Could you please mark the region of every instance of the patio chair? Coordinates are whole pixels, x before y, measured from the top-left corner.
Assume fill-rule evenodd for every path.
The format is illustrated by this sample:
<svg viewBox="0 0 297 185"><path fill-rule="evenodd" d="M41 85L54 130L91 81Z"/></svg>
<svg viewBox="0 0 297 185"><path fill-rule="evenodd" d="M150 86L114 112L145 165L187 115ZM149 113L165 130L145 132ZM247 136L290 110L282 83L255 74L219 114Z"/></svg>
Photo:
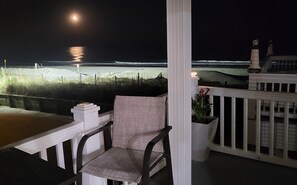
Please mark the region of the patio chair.
<svg viewBox="0 0 297 185"><path fill-rule="evenodd" d="M169 142L169 138L168 134L172 127L167 125L166 97L146 97L124 96L116 96L114 104L114 109L113 120L102 127L88 134L84 135L79 144L77 156L77 165L79 177L78 184L81 184L82 174L80 173L84 173L108 179L108 184L124 182L132 183L133 182L143 185L148 185L150 178L150 171L160 162L165 158L169 184L173 184L172 168ZM84 144L86 143L87 139L101 131L103 131L105 143L105 152L82 166L82 157Z"/></svg>

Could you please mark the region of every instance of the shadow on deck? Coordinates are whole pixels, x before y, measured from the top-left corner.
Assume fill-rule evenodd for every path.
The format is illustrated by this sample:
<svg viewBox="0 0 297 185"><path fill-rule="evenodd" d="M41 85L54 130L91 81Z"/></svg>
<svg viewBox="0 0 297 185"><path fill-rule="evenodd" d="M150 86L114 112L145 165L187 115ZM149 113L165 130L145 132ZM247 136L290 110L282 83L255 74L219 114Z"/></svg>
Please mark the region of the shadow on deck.
<svg viewBox="0 0 297 185"><path fill-rule="evenodd" d="M209 159L205 162L200 162L192 161L192 185L297 185L297 169L271 164L264 162L239 157L212 151L210 154ZM166 170L163 169L161 172L153 176L153 182L149 185L169 185L166 182Z"/></svg>

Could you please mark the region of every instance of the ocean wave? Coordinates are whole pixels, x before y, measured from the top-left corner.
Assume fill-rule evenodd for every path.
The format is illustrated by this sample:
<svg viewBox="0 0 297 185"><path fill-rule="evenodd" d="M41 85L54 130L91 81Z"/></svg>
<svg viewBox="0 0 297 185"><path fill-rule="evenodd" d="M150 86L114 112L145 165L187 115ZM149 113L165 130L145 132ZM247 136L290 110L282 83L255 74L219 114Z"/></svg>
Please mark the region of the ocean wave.
<svg viewBox="0 0 297 185"><path fill-rule="evenodd" d="M103 61L97 62L99 61L83 62L63 61L45 61L35 62L39 65L46 66L53 66L70 65L74 65L78 64L82 66L122 66L151 67L167 67L167 62L161 61L162 60L158 61L149 62L137 61ZM195 60L193 61L192 62L192 66L240 66L245 67L249 65L251 61L230 61L210 60ZM28 63L24 65L30 65L34 66L36 64L34 63Z"/></svg>
<svg viewBox="0 0 297 185"><path fill-rule="evenodd" d="M194 60L193 62L192 60L192 65L197 66L246 66L250 64L250 61L227 61L209 60ZM115 61L115 64L122 65L144 65L161 66L167 66L167 62L137 62L119 61Z"/></svg>

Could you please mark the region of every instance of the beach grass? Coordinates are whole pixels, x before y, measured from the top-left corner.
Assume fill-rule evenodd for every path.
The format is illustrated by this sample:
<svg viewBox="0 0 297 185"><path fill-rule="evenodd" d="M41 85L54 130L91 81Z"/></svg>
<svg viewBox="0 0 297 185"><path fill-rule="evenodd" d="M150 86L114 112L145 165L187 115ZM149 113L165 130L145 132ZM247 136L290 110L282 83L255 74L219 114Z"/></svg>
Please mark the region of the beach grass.
<svg viewBox="0 0 297 185"><path fill-rule="evenodd" d="M33 68L13 68L1 69L0 78L0 93L52 98L76 100L105 103L113 103L114 95L145 95L152 96L162 94L167 92L167 68L161 67L98 67L82 66L78 72L75 66L55 66L57 67ZM228 86L235 86L233 85L245 86L247 78L247 73L245 69L237 68L194 68L191 70L197 71L200 78L199 85Z"/></svg>
<svg viewBox="0 0 297 185"><path fill-rule="evenodd" d="M158 95L167 92L167 80L164 78L160 78L144 79L138 75L134 78L120 77L115 76L111 77L104 77L100 76L95 79L91 76L84 76L84 78L79 78L75 72L73 78L59 78L58 75L47 78L44 76L37 75L33 73L24 73L22 68L18 73L13 73L10 71L2 73L0 83L0 93L7 94L21 95L61 99L78 100L91 102L112 103L115 95Z"/></svg>

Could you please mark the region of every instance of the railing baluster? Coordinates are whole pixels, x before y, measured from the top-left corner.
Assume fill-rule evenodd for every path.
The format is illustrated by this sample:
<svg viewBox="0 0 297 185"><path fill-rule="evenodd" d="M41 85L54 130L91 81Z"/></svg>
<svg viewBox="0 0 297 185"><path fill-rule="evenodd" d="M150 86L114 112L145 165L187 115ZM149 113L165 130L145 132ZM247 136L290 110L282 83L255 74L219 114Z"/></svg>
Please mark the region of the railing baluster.
<svg viewBox="0 0 297 185"><path fill-rule="evenodd" d="M280 102L277 102L277 112L280 112L280 106L281 108L280 104L279 106ZM283 91L282 90L282 83L279 83L279 92Z"/></svg>
<svg viewBox="0 0 297 185"><path fill-rule="evenodd" d="M72 159L76 159L77 157L77 153L78 143L79 139L76 137L75 137L71 139L71 145ZM76 166L76 162L73 162L73 170L75 174L77 170Z"/></svg>
<svg viewBox="0 0 297 185"><path fill-rule="evenodd" d="M260 154L260 139L261 141L260 133L261 129L260 131L261 125L261 100L257 100L256 105L256 153L259 154Z"/></svg>
<svg viewBox="0 0 297 185"><path fill-rule="evenodd" d="M285 102L285 110L284 114L285 112L284 119L284 150L283 157L284 159L288 159L288 136L289 120L289 102Z"/></svg>
<svg viewBox="0 0 297 185"><path fill-rule="evenodd" d="M40 158L46 161L48 160L47 153L46 149L42 150L40 152Z"/></svg>
<svg viewBox="0 0 297 185"><path fill-rule="evenodd" d="M248 99L246 98L244 98L243 111L243 149L246 153L247 152L248 138Z"/></svg>
<svg viewBox="0 0 297 185"><path fill-rule="evenodd" d="M232 100L231 111L231 146L234 150L236 147L236 101L235 97L232 97L231 102Z"/></svg>
<svg viewBox="0 0 297 185"><path fill-rule="evenodd" d="M225 143L224 145L224 103L225 105L224 100L224 96L220 96L220 146L223 147L224 147Z"/></svg>
<svg viewBox="0 0 297 185"><path fill-rule="evenodd" d="M58 167L59 165L60 167L65 169L65 163L64 156L63 143L59 143L55 146L56 149L56 153Z"/></svg>
<svg viewBox="0 0 297 185"><path fill-rule="evenodd" d="M265 104L269 102L264 100L263 101L263 106L262 104L263 108L263 111L266 111L267 104ZM264 91L267 91L267 84L268 83L264 82Z"/></svg>
<svg viewBox="0 0 297 185"><path fill-rule="evenodd" d="M269 118L270 122L270 138L269 151L269 155L272 157L274 154L274 124L275 126L274 119L274 111L275 103L274 101L270 101L270 114L269 112L270 116Z"/></svg>
<svg viewBox="0 0 297 185"><path fill-rule="evenodd" d="M213 95L210 95L209 97L209 101L211 105L213 105L214 101L212 100L214 99ZM211 116L215 115L214 114L214 106L212 106L211 107L210 117Z"/></svg>
<svg viewBox="0 0 297 185"><path fill-rule="evenodd" d="M296 103L294 101L294 105L293 103L294 107L293 110L293 114L297 114L297 112ZM295 85L295 91L293 92L297 93L297 82Z"/></svg>

